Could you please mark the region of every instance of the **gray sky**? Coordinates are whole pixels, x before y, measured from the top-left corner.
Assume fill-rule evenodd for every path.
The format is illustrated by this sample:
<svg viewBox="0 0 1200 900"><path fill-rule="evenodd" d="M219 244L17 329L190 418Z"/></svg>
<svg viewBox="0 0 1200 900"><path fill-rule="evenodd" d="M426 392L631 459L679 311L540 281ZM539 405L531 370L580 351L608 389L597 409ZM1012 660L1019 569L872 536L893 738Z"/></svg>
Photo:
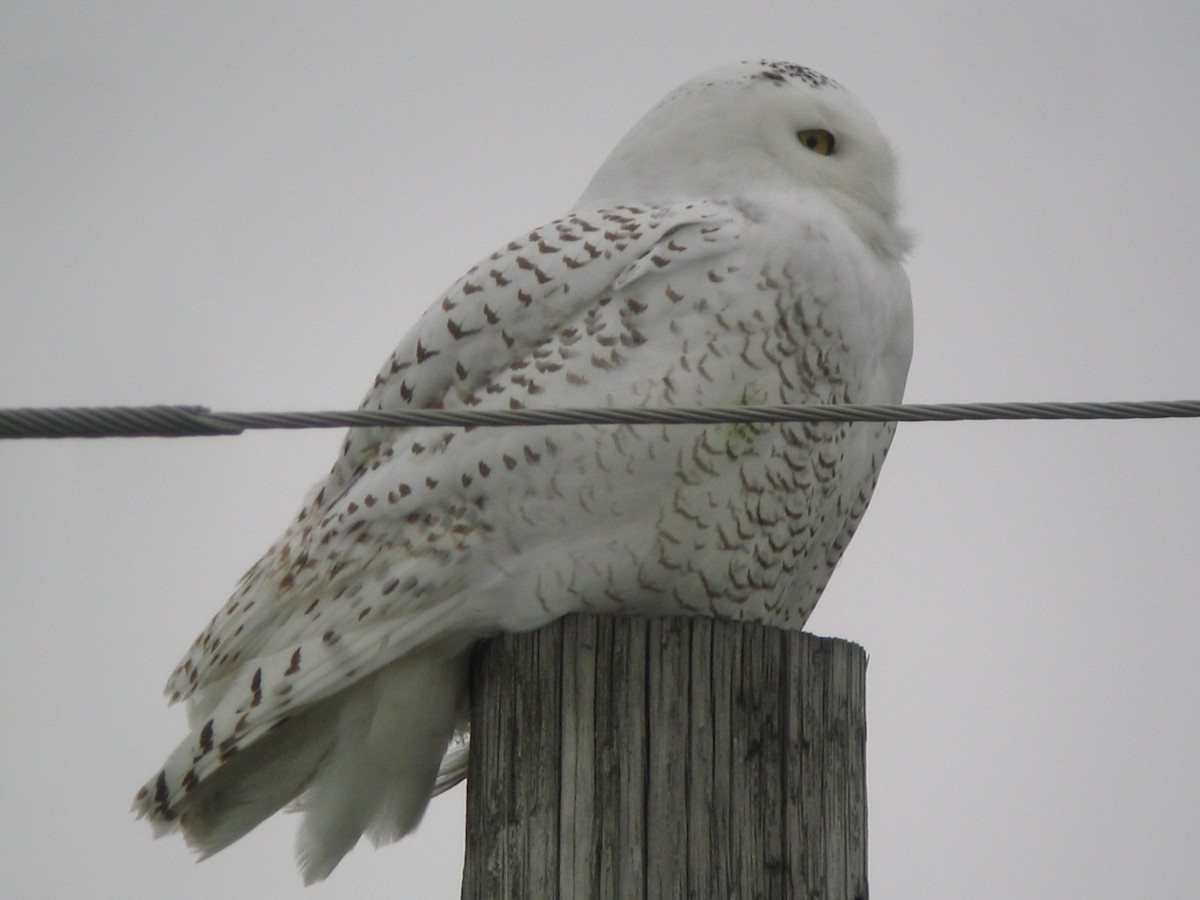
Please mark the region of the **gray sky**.
<svg viewBox="0 0 1200 900"><path fill-rule="evenodd" d="M520 232L566 210L613 143L667 89L714 64L765 56L807 63L846 84L868 104L899 151L907 217L920 237L909 267L918 327L909 401L1174 399L1200 396L1200 166L1200 3L906 3L880 14L879 4L778 2L549 4L56 4L0 4L0 406L181 402L238 410L353 408L408 325L468 265ZM902 425L871 511L810 624L813 631L857 640L869 649L871 885L879 898L1182 897L1200 893L1200 552L1200 422ZM341 434L312 432L179 440L0 444L0 596L6 620L0 634L0 896L300 897L290 849L296 820L284 815L200 866L177 839L158 841L127 813L134 792L184 733L182 712L164 707L159 688L193 637L327 469ZM362 846L305 898L457 897L464 794L436 801L418 835L380 852Z"/></svg>

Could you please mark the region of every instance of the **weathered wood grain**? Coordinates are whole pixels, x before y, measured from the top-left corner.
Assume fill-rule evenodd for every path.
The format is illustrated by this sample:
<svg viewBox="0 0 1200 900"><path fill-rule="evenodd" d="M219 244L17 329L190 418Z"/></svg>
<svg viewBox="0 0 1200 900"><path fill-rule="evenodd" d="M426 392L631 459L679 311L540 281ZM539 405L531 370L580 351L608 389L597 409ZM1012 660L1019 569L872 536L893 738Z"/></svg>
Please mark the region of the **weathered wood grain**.
<svg viewBox="0 0 1200 900"><path fill-rule="evenodd" d="M463 900L547 898L823 898L867 898L865 754L865 651L853 643L749 624L694 618L570 617L534 633L501 636L483 643L475 658Z"/></svg>

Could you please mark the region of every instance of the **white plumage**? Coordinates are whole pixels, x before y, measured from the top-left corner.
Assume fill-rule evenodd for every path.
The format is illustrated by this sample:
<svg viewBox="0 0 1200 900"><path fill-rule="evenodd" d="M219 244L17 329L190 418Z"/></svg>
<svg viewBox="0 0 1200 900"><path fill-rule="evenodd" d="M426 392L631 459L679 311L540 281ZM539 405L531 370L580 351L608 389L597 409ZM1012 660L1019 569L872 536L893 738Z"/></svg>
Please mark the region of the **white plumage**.
<svg viewBox="0 0 1200 900"><path fill-rule="evenodd" d="M331 473L190 650L167 684L171 701L188 700L192 732L139 794L134 807L161 831L181 827L188 841L206 855L221 849L292 801L306 812L297 844L304 879L323 879L364 833L377 845L397 839L416 826L432 793L461 774L461 753L439 768L454 731L465 729L466 658L475 640L498 631L534 629L570 612L701 614L803 627L865 508L893 433L888 424L886 425L596 426L504 429L361 429L351 432ZM753 62L709 72L672 92L623 138L568 216L520 236L474 267L438 300L385 364L363 404L367 409L900 402L911 352L910 291L900 264L908 239L897 223L892 153L870 116L845 89L811 70L785 63Z"/></svg>

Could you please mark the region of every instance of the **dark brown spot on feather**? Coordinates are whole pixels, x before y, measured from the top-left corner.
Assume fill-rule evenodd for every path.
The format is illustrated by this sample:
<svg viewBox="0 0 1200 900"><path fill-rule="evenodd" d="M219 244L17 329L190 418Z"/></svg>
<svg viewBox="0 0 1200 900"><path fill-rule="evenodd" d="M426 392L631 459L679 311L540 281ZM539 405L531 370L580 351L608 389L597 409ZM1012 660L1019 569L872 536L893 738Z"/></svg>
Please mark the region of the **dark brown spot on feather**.
<svg viewBox="0 0 1200 900"><path fill-rule="evenodd" d="M638 346L646 342L647 338L635 328L629 330L628 334L622 334L620 340L621 345L628 347Z"/></svg>
<svg viewBox="0 0 1200 900"><path fill-rule="evenodd" d="M166 780L165 771L160 771L155 783L155 792L154 796L155 802L160 806L160 811L165 813L167 811L168 789Z"/></svg>
<svg viewBox="0 0 1200 900"><path fill-rule="evenodd" d="M213 748L214 720L209 719L202 728L199 737L200 755L202 756L210 752Z"/></svg>

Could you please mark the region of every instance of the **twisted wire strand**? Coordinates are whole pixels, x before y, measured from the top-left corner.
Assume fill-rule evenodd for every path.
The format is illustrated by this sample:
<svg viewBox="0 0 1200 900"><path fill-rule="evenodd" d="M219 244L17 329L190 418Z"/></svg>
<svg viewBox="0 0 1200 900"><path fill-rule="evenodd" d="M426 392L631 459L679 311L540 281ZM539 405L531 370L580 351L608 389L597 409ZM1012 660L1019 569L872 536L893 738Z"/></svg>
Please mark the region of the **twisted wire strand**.
<svg viewBox="0 0 1200 900"><path fill-rule="evenodd" d="M1200 417L1200 400L1126 402L1030 402L946 404L769 406L646 408L578 408L495 410L370 410L311 412L214 412L203 406L167 405L136 407L82 407L0 409L0 439L229 436L251 430L361 427L487 427L626 424L727 424L795 422L893 422L1055 420L1114 420Z"/></svg>

